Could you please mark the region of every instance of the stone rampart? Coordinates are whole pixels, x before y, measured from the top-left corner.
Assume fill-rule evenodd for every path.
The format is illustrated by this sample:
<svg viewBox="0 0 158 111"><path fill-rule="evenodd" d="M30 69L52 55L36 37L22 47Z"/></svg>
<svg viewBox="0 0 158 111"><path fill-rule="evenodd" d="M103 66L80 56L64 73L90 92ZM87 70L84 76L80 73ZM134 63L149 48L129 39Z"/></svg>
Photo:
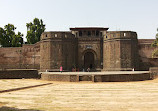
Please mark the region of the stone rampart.
<svg viewBox="0 0 158 111"><path fill-rule="evenodd" d="M158 67L158 58L154 58L153 59L152 54L155 49L154 47L151 47L151 45L154 41L154 39L139 39L138 42L139 51L140 61L140 70L149 70L150 67Z"/></svg>
<svg viewBox="0 0 158 111"><path fill-rule="evenodd" d="M23 47L10 47L0 48L0 69L40 69L40 46L39 44L41 43L38 43L34 44L24 44Z"/></svg>

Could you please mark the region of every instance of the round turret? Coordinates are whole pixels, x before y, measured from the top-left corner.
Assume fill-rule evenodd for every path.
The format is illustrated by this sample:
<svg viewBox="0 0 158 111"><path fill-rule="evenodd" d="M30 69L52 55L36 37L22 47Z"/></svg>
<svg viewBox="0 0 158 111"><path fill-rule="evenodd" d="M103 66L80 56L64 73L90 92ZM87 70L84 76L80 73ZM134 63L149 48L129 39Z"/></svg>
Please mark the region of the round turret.
<svg viewBox="0 0 158 111"><path fill-rule="evenodd" d="M104 37L104 41L103 46L104 46L103 51L103 70L132 70L132 68L138 69L138 63L139 65L138 57L139 59L138 52L138 45L137 34L136 32L126 31L108 31Z"/></svg>

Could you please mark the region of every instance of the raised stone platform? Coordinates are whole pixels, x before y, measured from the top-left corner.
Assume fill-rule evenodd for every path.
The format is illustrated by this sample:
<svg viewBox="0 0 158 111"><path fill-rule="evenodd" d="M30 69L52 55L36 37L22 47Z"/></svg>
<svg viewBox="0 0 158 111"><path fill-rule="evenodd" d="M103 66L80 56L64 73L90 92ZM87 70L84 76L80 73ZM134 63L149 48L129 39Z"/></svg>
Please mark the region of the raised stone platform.
<svg viewBox="0 0 158 111"><path fill-rule="evenodd" d="M42 80L55 81L60 81L75 82L84 81L101 82L118 82L135 81L139 81L148 80L152 79L152 77L149 71L110 71L108 72L61 72L63 73L59 72L41 72L41 78Z"/></svg>

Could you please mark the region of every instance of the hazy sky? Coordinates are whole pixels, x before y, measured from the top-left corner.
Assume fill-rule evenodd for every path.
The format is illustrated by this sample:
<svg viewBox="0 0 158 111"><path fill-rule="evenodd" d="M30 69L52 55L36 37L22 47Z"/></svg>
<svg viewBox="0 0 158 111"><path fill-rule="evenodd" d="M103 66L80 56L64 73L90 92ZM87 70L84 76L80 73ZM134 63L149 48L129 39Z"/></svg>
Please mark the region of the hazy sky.
<svg viewBox="0 0 158 111"><path fill-rule="evenodd" d="M26 23L32 22L35 17L43 20L46 25L46 31L68 31L70 27L82 27L86 26L86 27L90 26L91 27L95 26L100 27L109 27L109 30L112 31L120 30L136 31L139 39L154 39L156 34L156 30L158 26L158 0L0 0L0 27L4 27L6 24L10 23L17 27L17 31L21 32L26 36L27 29L26 27Z"/></svg>

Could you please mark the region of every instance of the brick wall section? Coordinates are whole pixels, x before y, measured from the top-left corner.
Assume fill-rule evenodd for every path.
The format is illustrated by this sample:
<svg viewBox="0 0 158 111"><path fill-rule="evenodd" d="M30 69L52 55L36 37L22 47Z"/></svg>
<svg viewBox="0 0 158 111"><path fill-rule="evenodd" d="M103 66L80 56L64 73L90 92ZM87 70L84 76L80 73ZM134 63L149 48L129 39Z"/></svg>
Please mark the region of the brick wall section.
<svg viewBox="0 0 158 111"><path fill-rule="evenodd" d="M26 79L31 78L38 78L38 71L36 70L22 69L17 69L19 70L15 69L9 69L11 70L7 69L9 70L0 70L0 79L17 79L28 78Z"/></svg>
<svg viewBox="0 0 158 111"><path fill-rule="evenodd" d="M35 43L37 44L29 45L23 45L23 47L12 47L4 48L0 48L0 69L39 69L40 67L40 49L39 44L41 43Z"/></svg>

